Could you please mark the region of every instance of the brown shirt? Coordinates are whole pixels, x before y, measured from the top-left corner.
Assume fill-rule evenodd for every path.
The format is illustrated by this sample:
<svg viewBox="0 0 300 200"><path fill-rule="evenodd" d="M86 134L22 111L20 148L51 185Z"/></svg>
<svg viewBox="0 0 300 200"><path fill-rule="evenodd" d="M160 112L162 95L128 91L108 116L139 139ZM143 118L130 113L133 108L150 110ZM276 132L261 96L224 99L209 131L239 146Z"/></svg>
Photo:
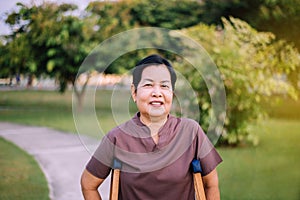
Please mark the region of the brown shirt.
<svg viewBox="0 0 300 200"><path fill-rule="evenodd" d="M183 199L185 200L194 199L195 191L194 193L192 174L190 167L191 161L195 158L200 160L203 171L203 175L209 174L222 160L221 158L202 130L198 123L193 120L184 118L177 118L170 115L167 121L159 131L159 140L156 145L150 135L150 129L140 122L139 113L130 120L110 131L102 140L100 145L87 165L86 169L95 176L103 179L108 176L112 167L112 160L116 158L121 161L122 165L120 179L120 184L119 199L130 199L156 200Z"/></svg>

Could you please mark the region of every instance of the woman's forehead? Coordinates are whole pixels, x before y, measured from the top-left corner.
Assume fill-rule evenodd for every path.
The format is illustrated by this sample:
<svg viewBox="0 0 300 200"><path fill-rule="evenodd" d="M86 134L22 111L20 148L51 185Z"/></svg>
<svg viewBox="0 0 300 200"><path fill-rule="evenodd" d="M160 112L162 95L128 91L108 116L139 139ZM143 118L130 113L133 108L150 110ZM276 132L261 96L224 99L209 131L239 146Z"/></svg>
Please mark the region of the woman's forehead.
<svg viewBox="0 0 300 200"><path fill-rule="evenodd" d="M164 65L152 65L145 68L142 73L142 80L153 80L151 81L157 80L170 81L171 77L169 72L166 66Z"/></svg>

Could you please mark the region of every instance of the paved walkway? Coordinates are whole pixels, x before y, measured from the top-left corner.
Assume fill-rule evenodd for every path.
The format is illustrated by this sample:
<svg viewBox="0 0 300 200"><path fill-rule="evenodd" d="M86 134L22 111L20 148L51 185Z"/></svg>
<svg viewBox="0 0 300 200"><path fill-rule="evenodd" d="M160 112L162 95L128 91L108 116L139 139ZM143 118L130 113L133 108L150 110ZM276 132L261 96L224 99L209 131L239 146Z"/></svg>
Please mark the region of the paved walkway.
<svg viewBox="0 0 300 200"><path fill-rule="evenodd" d="M87 149L94 151L99 142L91 138L79 136L75 134L70 134L43 127L38 127L26 126L9 123L0 122L0 136L14 143L32 155L38 162L47 179L50 192L50 198L53 200L83 200L80 187L80 176L85 166L91 155L91 154ZM109 182L110 178L107 178L103 184L99 189L104 200L109 198Z"/></svg>

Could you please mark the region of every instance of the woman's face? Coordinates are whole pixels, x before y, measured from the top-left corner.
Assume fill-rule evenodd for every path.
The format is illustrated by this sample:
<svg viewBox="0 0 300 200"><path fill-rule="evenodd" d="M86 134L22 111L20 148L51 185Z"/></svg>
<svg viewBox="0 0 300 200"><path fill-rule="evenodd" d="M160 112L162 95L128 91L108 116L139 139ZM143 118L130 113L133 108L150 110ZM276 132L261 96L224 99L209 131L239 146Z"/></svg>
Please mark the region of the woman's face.
<svg viewBox="0 0 300 200"><path fill-rule="evenodd" d="M138 85L136 91L132 84L132 95L133 99L136 103L141 115L141 120L145 123L149 123L159 120L165 120L170 111L172 105L173 93L170 73L165 65L152 65L154 66L149 66L144 69L142 73L141 80Z"/></svg>

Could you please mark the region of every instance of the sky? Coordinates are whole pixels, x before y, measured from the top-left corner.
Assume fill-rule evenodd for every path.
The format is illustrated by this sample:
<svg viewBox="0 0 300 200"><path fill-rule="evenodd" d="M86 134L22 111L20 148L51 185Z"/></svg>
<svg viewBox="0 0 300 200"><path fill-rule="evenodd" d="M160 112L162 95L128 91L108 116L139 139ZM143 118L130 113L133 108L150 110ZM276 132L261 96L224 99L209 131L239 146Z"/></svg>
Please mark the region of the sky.
<svg viewBox="0 0 300 200"><path fill-rule="evenodd" d="M9 32L9 26L8 26L4 23L5 19L5 13L13 11L16 7L16 3L19 2L30 5L31 1L32 2L39 4L42 2L49 1L61 3L61 2L72 3L77 4L78 5L80 9L84 9L88 4L90 2L94 0L0 0L0 35L8 34Z"/></svg>

